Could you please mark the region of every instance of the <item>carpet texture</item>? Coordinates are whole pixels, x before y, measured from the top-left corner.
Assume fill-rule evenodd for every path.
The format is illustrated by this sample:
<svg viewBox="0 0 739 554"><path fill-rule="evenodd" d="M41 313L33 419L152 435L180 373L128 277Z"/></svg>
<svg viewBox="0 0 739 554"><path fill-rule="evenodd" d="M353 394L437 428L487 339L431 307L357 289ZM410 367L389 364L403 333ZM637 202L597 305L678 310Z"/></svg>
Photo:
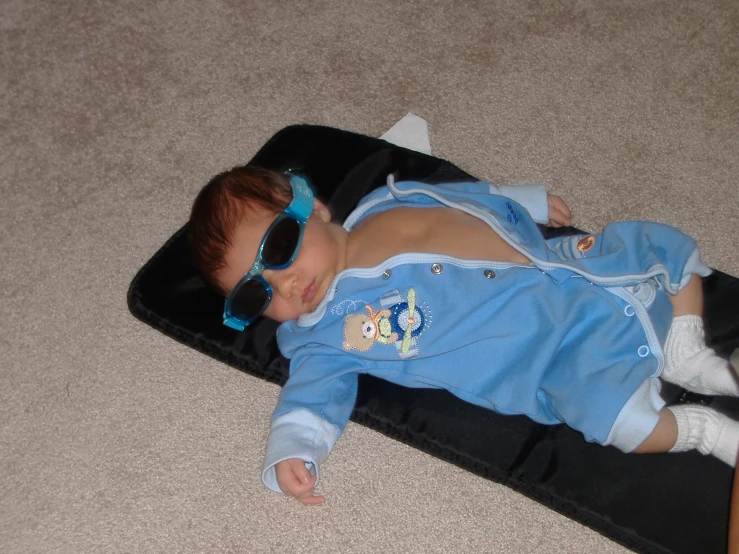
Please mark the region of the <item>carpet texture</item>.
<svg viewBox="0 0 739 554"><path fill-rule="evenodd" d="M308 509L264 489L259 478L263 445L279 387L248 376L174 342L131 317L126 308L126 289L136 271L185 220L196 191L215 173L249 159L280 127L315 122L378 137L410 110L428 121L433 153L478 176L500 183L544 182L571 205L578 228L596 231L610 220L646 218L672 224L696 237L710 266L739 276L737 169L739 161L739 6L734 2L533 2L311 1L54 2L0 1L0 150L3 201L0 206L0 342L0 543L4 552L509 552L627 552L623 547L517 493L351 423L323 470L321 492L329 496L326 506Z"/></svg>

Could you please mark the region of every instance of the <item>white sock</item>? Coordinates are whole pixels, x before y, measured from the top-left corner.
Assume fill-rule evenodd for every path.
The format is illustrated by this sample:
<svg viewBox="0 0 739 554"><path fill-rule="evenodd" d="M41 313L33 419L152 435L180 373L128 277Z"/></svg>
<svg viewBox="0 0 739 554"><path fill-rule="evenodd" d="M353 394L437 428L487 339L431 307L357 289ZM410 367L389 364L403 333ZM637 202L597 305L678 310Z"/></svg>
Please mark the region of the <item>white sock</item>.
<svg viewBox="0 0 739 554"><path fill-rule="evenodd" d="M691 391L704 394L739 396L739 381L729 362L717 355L713 349L707 347L705 343L703 323L701 317L696 315L683 315L673 319L664 349L665 355L665 367L662 377L665 381L675 383Z"/></svg>
<svg viewBox="0 0 739 554"><path fill-rule="evenodd" d="M668 407L677 420L678 436L675 444L669 452L682 452L695 449L705 455L710 454L733 467L735 467L739 450L739 423L716 411L706 406L686 404Z"/></svg>

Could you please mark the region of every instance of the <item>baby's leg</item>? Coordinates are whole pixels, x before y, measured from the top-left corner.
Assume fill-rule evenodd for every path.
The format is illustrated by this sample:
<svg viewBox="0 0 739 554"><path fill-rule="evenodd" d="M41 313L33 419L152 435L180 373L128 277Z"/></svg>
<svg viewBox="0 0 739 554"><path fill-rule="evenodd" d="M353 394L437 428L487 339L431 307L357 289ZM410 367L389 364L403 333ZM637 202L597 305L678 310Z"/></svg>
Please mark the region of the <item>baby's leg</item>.
<svg viewBox="0 0 739 554"><path fill-rule="evenodd" d="M704 454L711 454L734 468L739 450L739 423L706 406L685 404L661 409L659 422L652 432L633 452L637 453L682 452L695 449Z"/></svg>
<svg viewBox="0 0 739 554"><path fill-rule="evenodd" d="M652 433L632 452L637 453L661 453L670 451L676 443L678 436L678 431L677 422L674 414L667 408L663 408L659 413L659 420Z"/></svg>
<svg viewBox="0 0 739 554"><path fill-rule="evenodd" d="M665 357L665 366L662 378L666 381L678 384L689 390L704 394L710 394L739 396L739 381L729 362L717 355L714 350L706 346L702 319L703 305L703 296L700 278L694 276L689 283L674 296L670 298L673 305L674 318L664 347Z"/></svg>

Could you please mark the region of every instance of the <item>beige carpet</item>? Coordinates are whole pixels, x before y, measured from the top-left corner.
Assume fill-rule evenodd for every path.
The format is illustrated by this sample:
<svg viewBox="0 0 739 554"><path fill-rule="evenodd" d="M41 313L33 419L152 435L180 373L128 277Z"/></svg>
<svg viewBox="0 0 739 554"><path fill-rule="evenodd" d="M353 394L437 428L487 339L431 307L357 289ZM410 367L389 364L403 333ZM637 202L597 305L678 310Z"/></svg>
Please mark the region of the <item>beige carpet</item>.
<svg viewBox="0 0 739 554"><path fill-rule="evenodd" d="M249 159L271 135L287 124L317 122L378 137L410 110L429 122L433 153L496 183L543 182L572 205L577 226L594 231L612 219L648 218L673 224L696 236L710 265L739 276L739 187L739 3L733 0L600 2L345 0L281 1L190 0L151 2L0 0L0 156L2 160L0 358L0 546L3 553L196 552L365 552L618 553L623 547L511 491L351 423L323 470L327 505L308 509L264 489L259 478L263 445L278 388L211 360L163 336L129 315L124 298L133 274L186 219L195 193L214 173Z"/></svg>

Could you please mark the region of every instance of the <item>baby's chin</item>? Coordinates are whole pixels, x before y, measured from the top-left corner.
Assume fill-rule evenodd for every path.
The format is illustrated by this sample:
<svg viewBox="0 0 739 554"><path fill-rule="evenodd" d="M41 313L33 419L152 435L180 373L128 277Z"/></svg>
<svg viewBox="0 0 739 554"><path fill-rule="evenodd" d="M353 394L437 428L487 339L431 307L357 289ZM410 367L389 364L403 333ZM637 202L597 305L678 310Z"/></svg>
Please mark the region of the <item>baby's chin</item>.
<svg viewBox="0 0 739 554"><path fill-rule="evenodd" d="M297 320L301 315L312 312L316 308L311 308L303 311L297 312L290 314L282 314L270 315L265 313L265 316L271 319L280 323L283 323Z"/></svg>
<svg viewBox="0 0 739 554"><path fill-rule="evenodd" d="M297 320L302 315L311 313L316 310L323 300L324 295L318 295L309 303L304 304L301 308L290 312L272 313L269 309L263 314L268 318L278 322L283 323Z"/></svg>

